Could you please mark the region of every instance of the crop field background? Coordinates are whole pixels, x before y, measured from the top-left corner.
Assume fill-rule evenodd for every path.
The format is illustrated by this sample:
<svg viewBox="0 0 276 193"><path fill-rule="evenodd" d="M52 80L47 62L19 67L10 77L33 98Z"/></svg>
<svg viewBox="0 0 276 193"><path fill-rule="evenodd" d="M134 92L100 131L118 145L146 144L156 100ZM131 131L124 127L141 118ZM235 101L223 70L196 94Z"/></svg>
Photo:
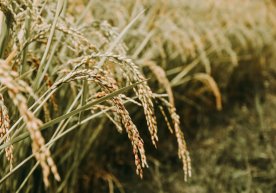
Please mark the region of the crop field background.
<svg viewBox="0 0 276 193"><path fill-rule="evenodd" d="M0 192L15 193L61 192L70 193L97 193L101 192L116 193L139 193L276 193L276 1L270 0L109 0L0 0L0 160Z"/></svg>

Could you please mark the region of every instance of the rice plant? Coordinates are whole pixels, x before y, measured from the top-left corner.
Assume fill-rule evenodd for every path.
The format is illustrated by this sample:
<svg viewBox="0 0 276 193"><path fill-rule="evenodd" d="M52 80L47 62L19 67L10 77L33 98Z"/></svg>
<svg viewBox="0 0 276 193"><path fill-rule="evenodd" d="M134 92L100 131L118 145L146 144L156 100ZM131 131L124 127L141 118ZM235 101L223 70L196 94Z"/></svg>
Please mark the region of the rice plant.
<svg viewBox="0 0 276 193"><path fill-rule="evenodd" d="M0 92L1 158L3 163L0 172L0 190L4 192L76 192L78 188L78 169L104 131L114 129L128 137L133 154L137 175L143 178L143 168L149 167L144 139L140 136L140 129L134 121L131 109L141 109L148 129L148 135L154 147L158 148L158 122L166 123L169 130L175 135L178 148L178 155L182 162L185 182L191 175L191 162L181 126L180 117L177 113L173 88L178 92L185 88L200 98L205 97L205 93L211 92L215 98L214 106L219 110L223 109L221 92L227 85L233 70L245 60L263 58L272 53L275 47L276 25L275 8L270 1L218 1L214 0L202 1L170 0L150 1L133 1L123 0L117 1L33 0L1 0L0 5ZM117 179L110 175L103 175L111 183L122 189ZM155 118L158 113L164 115L162 120ZM187 88L188 82L197 81L191 87ZM110 123L114 124L112 128L108 128ZM154 85L155 78L159 86Z"/></svg>

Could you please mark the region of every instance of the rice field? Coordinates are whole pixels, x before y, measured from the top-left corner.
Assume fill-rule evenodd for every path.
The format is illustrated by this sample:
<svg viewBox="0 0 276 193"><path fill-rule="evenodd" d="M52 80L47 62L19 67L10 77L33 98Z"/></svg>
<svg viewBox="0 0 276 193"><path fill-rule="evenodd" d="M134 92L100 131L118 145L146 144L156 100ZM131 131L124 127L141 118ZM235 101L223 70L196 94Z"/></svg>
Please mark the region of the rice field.
<svg viewBox="0 0 276 193"><path fill-rule="evenodd" d="M185 0L118 0L114 1L84 0L0 0L0 152L2 164L0 168L0 192L142 192L211 192L225 192L272 193L276 191L275 126L276 66L276 2L271 0L250 1L226 0L189 1Z"/></svg>

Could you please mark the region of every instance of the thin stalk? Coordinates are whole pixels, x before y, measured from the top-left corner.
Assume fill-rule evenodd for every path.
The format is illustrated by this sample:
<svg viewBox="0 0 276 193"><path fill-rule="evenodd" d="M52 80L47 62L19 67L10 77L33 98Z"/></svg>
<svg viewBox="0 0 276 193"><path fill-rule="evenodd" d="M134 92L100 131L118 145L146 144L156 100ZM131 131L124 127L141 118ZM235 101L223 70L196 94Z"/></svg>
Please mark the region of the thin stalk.
<svg viewBox="0 0 276 193"><path fill-rule="evenodd" d="M61 13L63 8L64 2L64 0L58 0L57 7L56 6L56 11L53 23L51 28L49 37L47 43L45 51L41 60L41 61L37 74L36 78L34 82L34 90L37 90L42 80L41 78L42 76L43 69L45 68L47 55L48 55L51 45L53 39L56 26L59 16Z"/></svg>

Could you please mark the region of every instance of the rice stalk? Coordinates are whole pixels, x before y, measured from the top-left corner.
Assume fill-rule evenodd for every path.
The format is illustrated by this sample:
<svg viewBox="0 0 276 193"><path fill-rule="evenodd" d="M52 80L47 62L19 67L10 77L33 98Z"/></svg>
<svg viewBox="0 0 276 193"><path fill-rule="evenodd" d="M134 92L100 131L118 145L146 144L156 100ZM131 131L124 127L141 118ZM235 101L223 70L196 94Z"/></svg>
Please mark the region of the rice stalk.
<svg viewBox="0 0 276 193"><path fill-rule="evenodd" d="M32 92L30 87L22 80L14 81L14 79L19 75L14 71L12 71L8 65L9 61L5 60L6 61L2 60L1 63L0 73L0 77L1 83L5 85L8 89L8 93L13 102L18 108L19 112L24 120L29 131L32 139L32 150L35 154L36 159L38 160L40 164L43 169L43 179L46 186L50 186L49 185L48 177L51 171L54 175L55 179L59 181L60 177L58 173L54 162L51 156L49 149L44 147L45 141L41 134L39 129L43 123L37 118L36 118L32 112L28 110L26 98L20 92ZM12 55L7 59L11 60Z"/></svg>

